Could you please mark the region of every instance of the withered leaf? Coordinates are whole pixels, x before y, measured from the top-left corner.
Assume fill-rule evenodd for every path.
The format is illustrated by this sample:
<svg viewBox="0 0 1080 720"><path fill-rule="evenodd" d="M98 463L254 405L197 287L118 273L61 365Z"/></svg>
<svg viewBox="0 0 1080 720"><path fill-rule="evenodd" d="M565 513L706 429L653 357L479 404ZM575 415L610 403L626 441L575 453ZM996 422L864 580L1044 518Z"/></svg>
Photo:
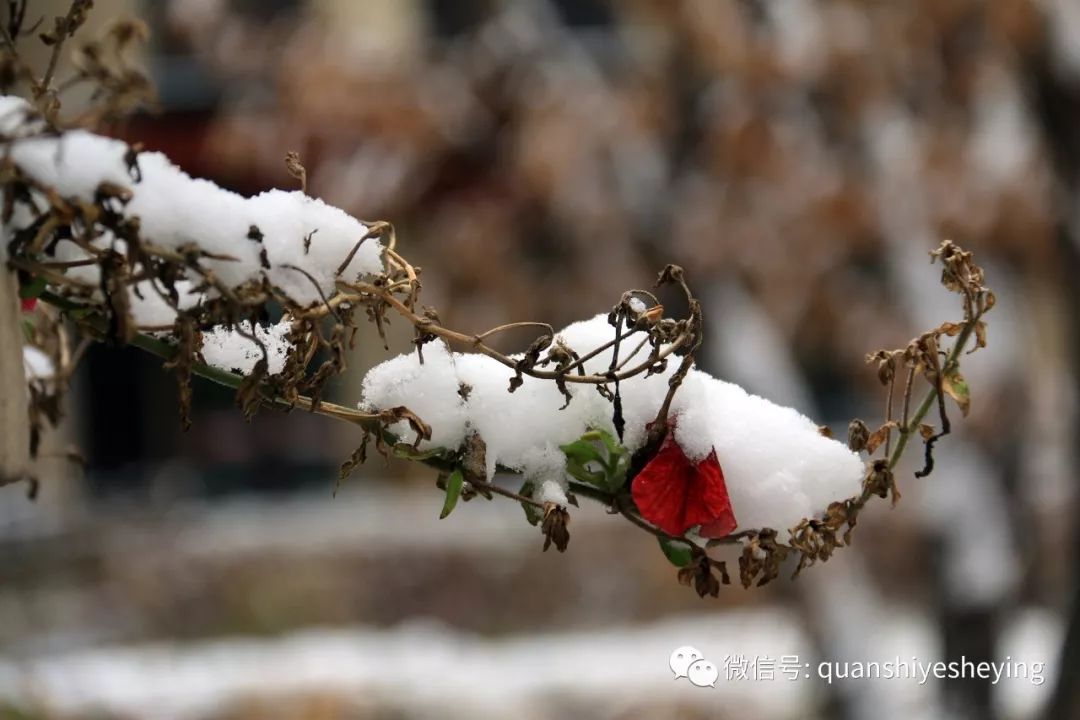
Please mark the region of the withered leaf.
<svg viewBox="0 0 1080 720"><path fill-rule="evenodd" d="M852 451L857 452L865 449L870 436L870 431L864 422L860 419L856 418L849 423L848 436L848 446Z"/></svg>
<svg viewBox="0 0 1080 720"><path fill-rule="evenodd" d="M569 515L566 509L550 502L544 504L544 514L541 529L546 539L542 550L546 552L553 543L559 552L565 552L570 536L567 528L569 521Z"/></svg>
<svg viewBox="0 0 1080 720"><path fill-rule="evenodd" d="M465 479L471 482L475 481L486 482L487 478L486 451L486 444L478 433L472 432L465 438L462 459L461 467L464 472Z"/></svg>
<svg viewBox="0 0 1080 720"><path fill-rule="evenodd" d="M245 420L250 421L263 402L263 394L262 383L267 374L268 363L264 354L256 363L250 374L244 377L237 389L236 400L237 404L242 410Z"/></svg>
<svg viewBox="0 0 1080 720"><path fill-rule="evenodd" d="M956 336L965 326L961 323L945 322L938 327L937 332L941 334L944 334L950 337Z"/></svg>
<svg viewBox="0 0 1080 720"><path fill-rule="evenodd" d="M720 573L722 585L731 585L731 580L728 571L726 561L712 561L712 563Z"/></svg>
<svg viewBox="0 0 1080 720"><path fill-rule="evenodd" d="M865 448L868 453L872 455L888 438L889 434L897 424L894 420L884 424L876 430L867 438Z"/></svg>
<svg viewBox="0 0 1080 720"><path fill-rule="evenodd" d="M349 477L356 467L366 462L366 457L367 445L370 437L369 433L365 431L360 444L340 467L338 477L334 487L333 494L335 498L341 483Z"/></svg>
<svg viewBox="0 0 1080 720"><path fill-rule="evenodd" d="M668 264L658 275L655 285L659 287L666 284L683 282L684 276L684 272L682 267L674 264Z"/></svg>
<svg viewBox="0 0 1080 720"><path fill-rule="evenodd" d="M896 361L897 351L879 350L866 356L866 363L877 363L877 368L878 378L882 385L888 385L893 379L895 375Z"/></svg>
<svg viewBox="0 0 1080 720"><path fill-rule="evenodd" d="M431 427L405 406L399 406L380 411L379 416L381 422L386 425L391 425L399 421L403 420L407 421L416 436L413 443L413 448L417 449L421 440L431 440Z"/></svg>
<svg viewBox="0 0 1080 720"><path fill-rule="evenodd" d="M301 185L301 191L306 193L307 183L306 169L300 160L299 152L294 151L290 151L286 153L285 163L287 171L292 177L300 181Z"/></svg>
<svg viewBox="0 0 1080 720"><path fill-rule="evenodd" d="M699 597L703 598L707 595L718 598L720 587L720 581L712 574L713 566L708 557L702 553L697 559L679 570L677 576L679 583L685 586L692 586ZM722 571L726 578L726 565ZM729 583L726 579L725 585Z"/></svg>
<svg viewBox="0 0 1080 720"><path fill-rule="evenodd" d="M941 382L942 389L956 402L962 413L965 417L969 414L970 408L970 391L966 382L957 367L953 367L942 375Z"/></svg>
<svg viewBox="0 0 1080 720"><path fill-rule="evenodd" d="M976 339L976 343L974 347L970 352L974 352L975 349L986 347L987 344L986 339L986 323L980 320L976 322L974 329Z"/></svg>

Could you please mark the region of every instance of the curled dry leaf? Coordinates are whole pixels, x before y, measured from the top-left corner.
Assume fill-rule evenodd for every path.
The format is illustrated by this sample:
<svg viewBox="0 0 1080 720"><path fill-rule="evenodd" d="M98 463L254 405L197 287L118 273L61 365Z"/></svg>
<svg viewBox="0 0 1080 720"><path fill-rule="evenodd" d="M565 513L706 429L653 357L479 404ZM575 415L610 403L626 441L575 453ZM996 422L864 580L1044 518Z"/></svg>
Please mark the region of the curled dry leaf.
<svg viewBox="0 0 1080 720"><path fill-rule="evenodd" d="M542 550L547 551L553 543L559 552L565 552L569 542L570 536L568 530L568 526L570 518L567 509L550 502L544 503L543 518L541 525L541 530L545 538Z"/></svg>

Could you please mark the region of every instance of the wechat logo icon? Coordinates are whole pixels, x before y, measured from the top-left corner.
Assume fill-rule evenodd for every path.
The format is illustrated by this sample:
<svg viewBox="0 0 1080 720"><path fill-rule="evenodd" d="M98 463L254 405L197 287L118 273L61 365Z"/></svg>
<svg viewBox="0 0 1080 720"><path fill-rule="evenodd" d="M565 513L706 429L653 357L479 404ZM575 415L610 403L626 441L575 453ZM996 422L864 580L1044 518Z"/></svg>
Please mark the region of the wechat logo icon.
<svg viewBox="0 0 1080 720"><path fill-rule="evenodd" d="M705 659L702 652L692 646L685 646L674 649L669 660L669 667L674 672L674 679L687 678L690 683L698 687L715 687L719 672L715 664Z"/></svg>

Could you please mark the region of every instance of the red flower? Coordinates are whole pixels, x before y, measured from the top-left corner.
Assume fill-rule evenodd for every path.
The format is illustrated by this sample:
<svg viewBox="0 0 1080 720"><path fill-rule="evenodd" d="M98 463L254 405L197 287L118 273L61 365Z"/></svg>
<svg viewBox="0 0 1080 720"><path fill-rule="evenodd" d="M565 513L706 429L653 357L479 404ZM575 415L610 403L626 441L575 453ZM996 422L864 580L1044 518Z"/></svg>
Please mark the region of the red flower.
<svg viewBox="0 0 1080 720"><path fill-rule="evenodd" d="M32 312L36 307L37 302L37 298L26 298L21 300L21 307L22 311L27 312Z"/></svg>
<svg viewBox="0 0 1080 720"><path fill-rule="evenodd" d="M727 536L738 526L728 494L722 470L714 449L705 459L692 464L669 430L656 455L649 461L633 480L631 488L632 496L642 517L670 535L679 536L695 525L701 525L700 533L702 537L714 538Z"/></svg>

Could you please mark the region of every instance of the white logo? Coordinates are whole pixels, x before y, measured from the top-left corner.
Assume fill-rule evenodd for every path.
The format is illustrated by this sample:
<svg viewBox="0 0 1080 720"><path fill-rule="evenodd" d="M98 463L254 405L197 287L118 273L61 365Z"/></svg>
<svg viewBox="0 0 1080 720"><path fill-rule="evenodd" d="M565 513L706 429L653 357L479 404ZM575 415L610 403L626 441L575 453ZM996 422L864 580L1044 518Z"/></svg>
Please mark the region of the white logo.
<svg viewBox="0 0 1080 720"><path fill-rule="evenodd" d="M715 683L718 678L719 672L715 664L706 660L702 659L693 663L688 669L688 678L691 683L698 687L710 686L715 688Z"/></svg>
<svg viewBox="0 0 1080 720"><path fill-rule="evenodd" d="M682 646L673 651L669 660L669 667L673 671L675 679L687 678L690 683L698 687L715 687L715 683L719 675L716 665L704 659L703 652L691 646Z"/></svg>

